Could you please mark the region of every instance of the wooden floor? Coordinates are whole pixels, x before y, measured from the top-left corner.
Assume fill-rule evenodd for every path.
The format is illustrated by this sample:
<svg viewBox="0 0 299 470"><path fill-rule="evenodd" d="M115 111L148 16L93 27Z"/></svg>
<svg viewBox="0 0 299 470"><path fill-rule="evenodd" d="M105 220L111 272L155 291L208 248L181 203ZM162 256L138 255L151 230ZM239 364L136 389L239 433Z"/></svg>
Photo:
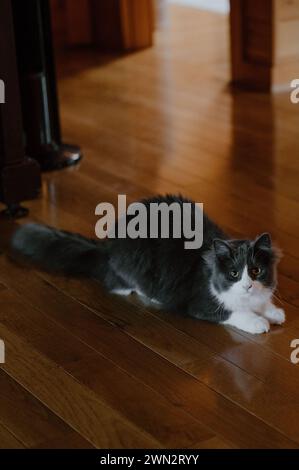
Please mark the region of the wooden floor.
<svg viewBox="0 0 299 470"><path fill-rule="evenodd" d="M72 52L59 66L62 123L65 141L80 143L85 151L81 167L44 176L42 198L28 203L31 219L94 237L95 207L101 201L116 202L117 194L127 194L129 201L154 193L181 192L204 204L205 210L233 236L250 237L268 229L286 254L280 264L278 302L286 308L287 322L283 327L274 327L269 334L253 336L228 328L148 310L136 303L105 294L96 283L70 280L18 267L0 254L0 336L6 344L6 362L0 370L0 446L37 448L74 447L133 448L137 447L204 448L299 448L299 366L290 362L290 341L299 337L299 138L299 105L291 105L288 93L268 96L242 92L233 94L228 86L228 24L226 16L173 6L157 35L155 48L126 56L99 58L98 53ZM7 240L11 225L2 222L1 230Z"/></svg>

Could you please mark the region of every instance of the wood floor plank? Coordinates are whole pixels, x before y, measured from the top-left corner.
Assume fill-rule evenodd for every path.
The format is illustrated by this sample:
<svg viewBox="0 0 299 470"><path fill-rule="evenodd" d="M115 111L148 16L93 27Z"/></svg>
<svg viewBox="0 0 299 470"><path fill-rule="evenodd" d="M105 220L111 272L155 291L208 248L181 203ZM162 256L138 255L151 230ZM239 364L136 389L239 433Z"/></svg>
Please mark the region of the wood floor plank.
<svg viewBox="0 0 299 470"><path fill-rule="evenodd" d="M90 442L86 440L79 434L73 430L68 429L64 434L55 438L51 439L47 439L43 441L37 445L30 447L33 449L90 449L94 449L94 446Z"/></svg>
<svg viewBox="0 0 299 470"><path fill-rule="evenodd" d="M73 448L72 437L78 447L86 447L92 445L67 425L39 401L35 398L2 370L0 368L0 388L1 392L0 409L0 422L18 441L20 446L31 447L42 447L44 442L51 441L58 441L63 446ZM0 439L0 445L5 449L6 443Z"/></svg>
<svg viewBox="0 0 299 470"><path fill-rule="evenodd" d="M116 412L107 406L103 405L96 395L80 384L64 371L58 367L51 361L40 354L0 323L0 332L5 341L8 360L1 368L5 371L76 430L95 446L107 448L138 447L144 448L153 447L159 447L158 443L144 432L140 430L124 419Z"/></svg>
<svg viewBox="0 0 299 470"><path fill-rule="evenodd" d="M0 449L21 449L25 447L7 430L7 429L0 424Z"/></svg>
<svg viewBox="0 0 299 470"><path fill-rule="evenodd" d="M189 446L194 442L213 436L213 433L188 414L177 408L143 384L127 374L78 339L69 334L67 330L52 322L41 312L35 311L24 304L8 290L6 296L1 298L3 307L8 316L0 314L0 322L16 335L25 340L36 349L72 375L80 382L91 388L102 401L120 412L129 420L152 435L163 445L176 447ZM69 349L66 355L64 349L67 344ZM95 387L94 382L101 386Z"/></svg>
<svg viewBox="0 0 299 470"><path fill-rule="evenodd" d="M74 298L76 286L72 281L50 275L42 274L43 278L54 281L52 288L50 283L46 284L43 279L33 274L28 278L26 269L20 267L12 266L8 273L7 269L9 262L3 257L0 261L0 278L21 295L44 312L53 315L55 305L56 320L61 321L65 318L67 309L74 318L76 310L84 315L84 308L80 305L86 297L90 298L88 306L92 310L94 306L100 312L100 316L124 331L128 331L134 338L134 329L139 332L138 340L146 343L150 341L151 349L178 364L188 363L192 360L204 360L214 354L208 347L194 340L177 329L172 329L162 321L157 320L152 314L141 307L133 309L129 304L116 296L112 296L106 293L95 283L81 282L77 284L82 292L79 296L75 297L80 303L71 300L55 289L55 286L60 287ZM71 354L79 356L83 351L72 352L70 347L66 354L56 348L53 352L50 338L51 322L49 322L49 340L47 355L60 354L60 358L64 357L66 362L72 362ZM25 314L20 329L24 330L24 321L33 322L37 314L33 312L30 320ZM5 312L6 323L11 319L11 314ZM56 334L55 325L52 325L53 338ZM44 301L52 295L53 300ZM30 331L30 323L26 328ZM9 306L13 307L12 299ZM62 347L66 347L61 340ZM18 323L13 322L16 328ZM42 345L45 349L48 345ZM61 338L64 333L60 332ZM34 285L34 289L29 288ZM8 293L6 297L10 298ZM5 296L2 296L4 302Z"/></svg>
<svg viewBox="0 0 299 470"><path fill-rule="evenodd" d="M244 370L254 377L258 378L265 383L271 384L276 387L281 391L285 391L296 396L296 391L298 387L299 374L297 369L289 360L289 358L274 354L271 350L263 347L260 343L253 340L251 335L246 336L237 330L230 328L225 328L204 322L196 322L192 319L183 319L178 315L163 313L161 316L175 326L191 336L207 344L211 344L220 356ZM275 367L276 372L274 375L271 366ZM289 377L290 380L285 379Z"/></svg>
<svg viewBox="0 0 299 470"><path fill-rule="evenodd" d="M68 370L74 377L93 391L112 407L156 437L163 446L176 448L193 446L200 442L204 442L207 438L212 440L215 436L211 429L199 424L195 419L178 407L170 407L168 401L153 390L123 371L112 362L106 360L97 353L86 359L68 366Z"/></svg>
<svg viewBox="0 0 299 470"><path fill-rule="evenodd" d="M16 296L15 292L7 288L0 296L2 309L0 312L0 322L4 325L11 329L18 335L28 339L32 345L52 360L62 365L69 362L74 362L83 358L91 354L93 350L89 348L72 335L68 330L62 328L56 323L50 320L40 312L28 306L21 297Z"/></svg>
<svg viewBox="0 0 299 470"><path fill-rule="evenodd" d="M235 447L231 444L221 439L217 438L213 438L206 441L200 442L190 448L199 449L230 449Z"/></svg>
<svg viewBox="0 0 299 470"><path fill-rule="evenodd" d="M182 408L220 436L227 437L223 434L226 420L230 420L231 413L235 414L235 422L241 426L241 422L249 420L243 435L239 433L237 424L228 431L229 439L239 447L245 446L245 442L248 442L248 433L254 433L255 437L252 442L252 446L259 445L268 447L275 446L297 446L293 442L269 427L244 410L234 408L231 403L217 394L211 402L214 393L209 389L203 388L201 384L192 379L188 392L180 385L186 382L187 376L177 370L171 364L160 359L142 345L131 340L117 328L106 322L92 312L79 306L75 308L74 302L67 308L67 301L62 302L63 295L53 295L52 300L47 302L47 310L48 314L56 315L58 321L60 316L62 322L84 341L88 341L88 344L114 362L133 376L137 378L158 392L175 405L179 403ZM37 288L28 292L25 278L21 278L20 285L24 285L28 297L29 293L37 299L40 292ZM75 285L78 281L64 281L65 285ZM57 312L58 304L63 305L63 314ZM176 383L175 390L171 384L171 380ZM214 405L216 396L219 407ZM169 381L165 381L165 377L169 377Z"/></svg>
<svg viewBox="0 0 299 470"><path fill-rule="evenodd" d="M196 338L200 344L204 343L212 352L207 360L208 364L213 365L213 356L219 355L229 362L222 369L227 371L227 379L232 376L239 377L240 389L244 392L243 388L247 389L250 379L254 383L253 387L259 387L263 401L255 403L253 407L250 398L250 389L247 396L243 393L244 397L236 402L243 407L253 413L257 414L254 406L259 408L259 414L269 425L277 426L276 411L279 402L284 409L285 425L281 421L281 429L292 439L299 441L299 427L296 420L292 421L294 408L298 406L297 399L297 392L299 384L299 376L296 368L288 361L283 358L274 356L272 352L266 350L260 345L244 337L239 332L227 330L221 326L217 326L176 315L157 312L153 310L155 316L163 321L167 318L169 325L174 325L189 335L190 338ZM120 307L124 304L122 300L117 302L117 310L112 304L108 312L108 301L103 295L97 296L97 285L93 287L91 282L85 284L84 291L80 282L80 287L76 286L70 293L81 302L96 310L100 316L113 322L115 318L113 311L117 311L117 317L124 330L135 339L161 354L161 350L157 349L155 341L152 335L144 336L144 330L146 326L146 316L143 308L138 311L139 317L137 321L134 315L134 309L130 310L130 316ZM191 362L181 362L174 356L165 354L164 350L162 354L171 362L188 372L194 373L194 362L199 369L204 360L198 361L195 354ZM229 394L229 389L219 386L214 390L235 401L235 393L232 386ZM266 404L263 397L268 397L272 387L279 387L279 394L271 394ZM275 363L278 374L274 375L269 367L269 363ZM292 405L285 409L285 402L290 403L290 399ZM106 308L103 314L103 299ZM67 282L67 288L70 289L71 283ZM246 374L242 374L242 370L247 371L248 379ZM269 383L269 387L265 387L265 382ZM200 374L195 376L201 379ZM113 303L117 300L112 298ZM208 381L206 384L212 386ZM287 381L286 377L292 380Z"/></svg>

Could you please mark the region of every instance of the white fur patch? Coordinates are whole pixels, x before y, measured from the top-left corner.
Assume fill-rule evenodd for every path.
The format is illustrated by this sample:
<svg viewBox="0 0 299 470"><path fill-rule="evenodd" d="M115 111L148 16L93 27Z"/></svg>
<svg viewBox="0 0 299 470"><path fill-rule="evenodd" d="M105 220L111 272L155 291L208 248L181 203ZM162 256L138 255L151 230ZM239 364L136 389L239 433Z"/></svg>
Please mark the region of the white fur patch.
<svg viewBox="0 0 299 470"><path fill-rule="evenodd" d="M227 309L233 311L240 311L244 310L257 311L261 310L266 303L268 302L272 295L271 289L265 288L262 284L257 281L253 281L248 274L247 266L245 266L240 280L232 284L230 288L224 292L218 293L215 288L211 285L211 291L214 297Z"/></svg>
<svg viewBox="0 0 299 470"><path fill-rule="evenodd" d="M254 313L249 311L247 312L233 312L228 320L224 321L223 324L231 325L241 330L248 332L252 334L257 334L264 333L269 331L270 327L269 321L265 318Z"/></svg>
<svg viewBox="0 0 299 470"><path fill-rule="evenodd" d="M117 295L125 296L128 296L132 294L134 291L144 302L149 303L153 303L158 305L162 304L159 301L153 298L149 298L139 290L137 289L115 289L110 292Z"/></svg>
<svg viewBox="0 0 299 470"><path fill-rule="evenodd" d="M127 296L132 294L133 290L131 289L113 289L111 292L111 293L123 296Z"/></svg>
<svg viewBox="0 0 299 470"><path fill-rule="evenodd" d="M285 313L283 309L277 307L271 303L269 303L268 305L267 303L265 310L263 314L265 318L267 318L270 323L275 324L282 325L285 321Z"/></svg>

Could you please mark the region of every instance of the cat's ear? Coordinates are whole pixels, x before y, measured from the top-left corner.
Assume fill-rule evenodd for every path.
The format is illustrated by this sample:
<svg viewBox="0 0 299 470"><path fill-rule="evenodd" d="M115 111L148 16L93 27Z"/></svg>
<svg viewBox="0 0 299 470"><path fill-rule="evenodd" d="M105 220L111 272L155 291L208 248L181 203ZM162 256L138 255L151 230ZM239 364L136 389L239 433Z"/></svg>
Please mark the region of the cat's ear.
<svg viewBox="0 0 299 470"><path fill-rule="evenodd" d="M270 249L272 246L272 242L271 237L269 233L263 233L263 234L257 237L254 243L254 248L255 250L262 249Z"/></svg>
<svg viewBox="0 0 299 470"><path fill-rule="evenodd" d="M232 254L230 245L225 241L220 239L214 239L213 241L213 245L215 253L218 258L226 258L231 257L231 253Z"/></svg>

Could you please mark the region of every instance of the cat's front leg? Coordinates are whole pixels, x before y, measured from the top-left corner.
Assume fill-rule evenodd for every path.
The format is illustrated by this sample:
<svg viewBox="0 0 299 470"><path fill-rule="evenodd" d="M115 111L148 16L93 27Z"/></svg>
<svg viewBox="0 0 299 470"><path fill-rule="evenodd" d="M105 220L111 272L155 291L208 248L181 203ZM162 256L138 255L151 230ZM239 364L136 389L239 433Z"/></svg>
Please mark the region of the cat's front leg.
<svg viewBox="0 0 299 470"><path fill-rule="evenodd" d="M270 300L265 306L262 312L261 313L265 319L266 318L270 323L274 324L278 324L280 325L285 322L285 313L283 309L275 306Z"/></svg>
<svg viewBox="0 0 299 470"><path fill-rule="evenodd" d="M233 326L239 329L252 334L259 334L264 333L269 331L270 327L269 321L265 318L258 315L250 311L234 311L227 320L223 322L223 324Z"/></svg>

